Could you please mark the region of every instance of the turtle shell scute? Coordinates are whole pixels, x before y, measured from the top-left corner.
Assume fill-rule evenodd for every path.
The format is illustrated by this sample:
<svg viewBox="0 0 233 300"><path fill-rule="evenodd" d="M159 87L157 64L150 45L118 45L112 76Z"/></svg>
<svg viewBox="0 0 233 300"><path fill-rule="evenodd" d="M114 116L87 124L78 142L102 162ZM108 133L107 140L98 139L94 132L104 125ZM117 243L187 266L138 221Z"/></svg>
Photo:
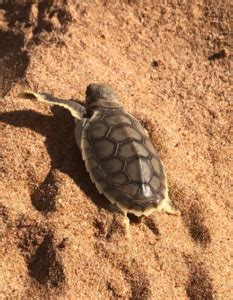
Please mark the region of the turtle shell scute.
<svg viewBox="0 0 233 300"><path fill-rule="evenodd" d="M124 115L118 114L113 114L115 115L110 115L105 117L104 119L107 124L111 126L114 125L118 125L123 123L124 124L128 124L132 125L132 120L127 116L123 114Z"/></svg>
<svg viewBox="0 0 233 300"><path fill-rule="evenodd" d="M122 110L104 110L94 114L84 127L82 156L85 161L86 168L90 175L98 190L106 196L112 203L116 203L120 208L126 211L136 211L143 212L152 207L156 207L159 202L164 199L167 191L166 179L164 173L163 167L157 153L145 131L138 121L133 117Z"/></svg>
<svg viewBox="0 0 233 300"><path fill-rule="evenodd" d="M119 173L118 171L118 173L113 175L110 177L110 181L114 184L122 185L126 183L128 181L128 177L125 173L121 172Z"/></svg>
<svg viewBox="0 0 233 300"><path fill-rule="evenodd" d="M133 182L144 183L145 183L149 182L153 174L153 170L152 169L148 163L146 159L140 158L135 158L128 162L126 166L126 172Z"/></svg>
<svg viewBox="0 0 233 300"><path fill-rule="evenodd" d="M117 142L121 142L125 141L128 138L134 139L140 141L142 140L142 137L140 133L135 129L131 126L127 124L121 124L123 125L113 127L110 132L109 135L109 137L113 140Z"/></svg>
<svg viewBox="0 0 233 300"><path fill-rule="evenodd" d="M149 153L148 151L143 144L137 141L133 140L120 145L119 144L118 151L118 155L127 159L127 158L131 158L135 156L138 156L149 157Z"/></svg>
<svg viewBox="0 0 233 300"><path fill-rule="evenodd" d="M95 154L97 158L102 159L109 157L111 157L114 153L116 146L113 142L106 139L102 140L100 140L93 143L93 149Z"/></svg>
<svg viewBox="0 0 233 300"><path fill-rule="evenodd" d="M118 172L119 172L123 169L124 163L120 158L114 157L107 160L102 161L101 166L102 168L108 175L111 174Z"/></svg>
<svg viewBox="0 0 233 300"><path fill-rule="evenodd" d="M96 123L96 125L92 127L91 126L90 133L90 137L93 139L100 138L104 137L109 129L107 125L106 126L103 122L99 121L101 122Z"/></svg>

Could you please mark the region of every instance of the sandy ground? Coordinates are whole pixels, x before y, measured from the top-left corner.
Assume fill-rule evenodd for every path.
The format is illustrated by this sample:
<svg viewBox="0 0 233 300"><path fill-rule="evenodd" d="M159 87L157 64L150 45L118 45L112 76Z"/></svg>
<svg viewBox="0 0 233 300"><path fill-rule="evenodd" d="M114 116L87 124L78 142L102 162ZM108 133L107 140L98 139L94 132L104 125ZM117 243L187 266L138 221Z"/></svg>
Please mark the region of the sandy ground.
<svg viewBox="0 0 233 300"><path fill-rule="evenodd" d="M230 183L230 2L226 1L130 1L106 1L102 0L86 1L57 0L4 1L0 2L0 77L1 117L0 248L0 299L226 299L233 299L233 277L231 261L232 239ZM83 100L86 86L93 82L104 82L113 85L127 111L138 117L147 129L154 145L159 152L167 172L171 200L182 214L179 218L156 212L141 222L131 217L131 240L126 238L120 224L115 219L106 199L99 195L89 178L74 140L74 122L69 113L62 109L24 100L17 95L25 89L50 93L59 97Z"/></svg>

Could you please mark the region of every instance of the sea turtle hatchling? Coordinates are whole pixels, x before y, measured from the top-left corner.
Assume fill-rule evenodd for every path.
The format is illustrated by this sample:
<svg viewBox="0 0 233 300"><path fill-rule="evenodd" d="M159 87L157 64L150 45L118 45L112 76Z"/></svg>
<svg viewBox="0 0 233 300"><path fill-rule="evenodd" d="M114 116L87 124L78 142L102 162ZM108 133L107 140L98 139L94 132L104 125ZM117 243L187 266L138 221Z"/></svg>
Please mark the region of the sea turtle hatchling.
<svg viewBox="0 0 233 300"><path fill-rule="evenodd" d="M98 191L106 197L112 204L116 204L126 217L128 212L138 216L148 216L154 211L164 211L171 214L177 214L176 210L172 208L168 193L167 181L161 161L156 151L151 143L147 133L137 120L131 114L127 113L118 101L115 93L109 85L101 84L90 84L86 90L85 107L75 101L59 99L45 93L35 93L31 91L24 92L23 97L37 100L51 104L62 106L69 110L75 119L75 138L85 164L86 169L90 176Z"/></svg>

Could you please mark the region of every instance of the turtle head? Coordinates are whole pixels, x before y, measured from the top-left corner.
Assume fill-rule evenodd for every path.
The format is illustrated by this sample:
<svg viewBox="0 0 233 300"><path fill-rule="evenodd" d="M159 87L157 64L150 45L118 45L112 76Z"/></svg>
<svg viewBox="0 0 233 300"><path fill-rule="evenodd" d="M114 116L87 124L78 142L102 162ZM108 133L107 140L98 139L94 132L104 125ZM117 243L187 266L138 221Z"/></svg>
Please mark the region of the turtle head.
<svg viewBox="0 0 233 300"><path fill-rule="evenodd" d="M101 108L120 108L123 106L118 102L116 93L114 91L110 85L104 84L91 84L87 86L86 93L86 101L85 99L86 104L86 108L87 110L91 110Z"/></svg>

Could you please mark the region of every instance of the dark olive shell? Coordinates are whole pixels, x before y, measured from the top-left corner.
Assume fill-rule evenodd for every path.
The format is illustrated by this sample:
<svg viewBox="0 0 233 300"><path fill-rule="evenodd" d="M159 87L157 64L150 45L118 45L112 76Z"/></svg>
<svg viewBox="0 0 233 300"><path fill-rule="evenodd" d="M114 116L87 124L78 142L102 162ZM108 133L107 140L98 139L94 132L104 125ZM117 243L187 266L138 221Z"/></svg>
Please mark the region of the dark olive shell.
<svg viewBox="0 0 233 300"><path fill-rule="evenodd" d="M108 200L118 205L124 212L132 212L141 215L148 210L155 208L166 196L167 190L165 174L159 156L151 143L145 130L133 116L127 113L122 109L107 109L109 110L96 111L93 115L87 122L83 130L81 144L82 155L85 162L86 168L93 182L96 186L99 192L105 195Z"/></svg>

